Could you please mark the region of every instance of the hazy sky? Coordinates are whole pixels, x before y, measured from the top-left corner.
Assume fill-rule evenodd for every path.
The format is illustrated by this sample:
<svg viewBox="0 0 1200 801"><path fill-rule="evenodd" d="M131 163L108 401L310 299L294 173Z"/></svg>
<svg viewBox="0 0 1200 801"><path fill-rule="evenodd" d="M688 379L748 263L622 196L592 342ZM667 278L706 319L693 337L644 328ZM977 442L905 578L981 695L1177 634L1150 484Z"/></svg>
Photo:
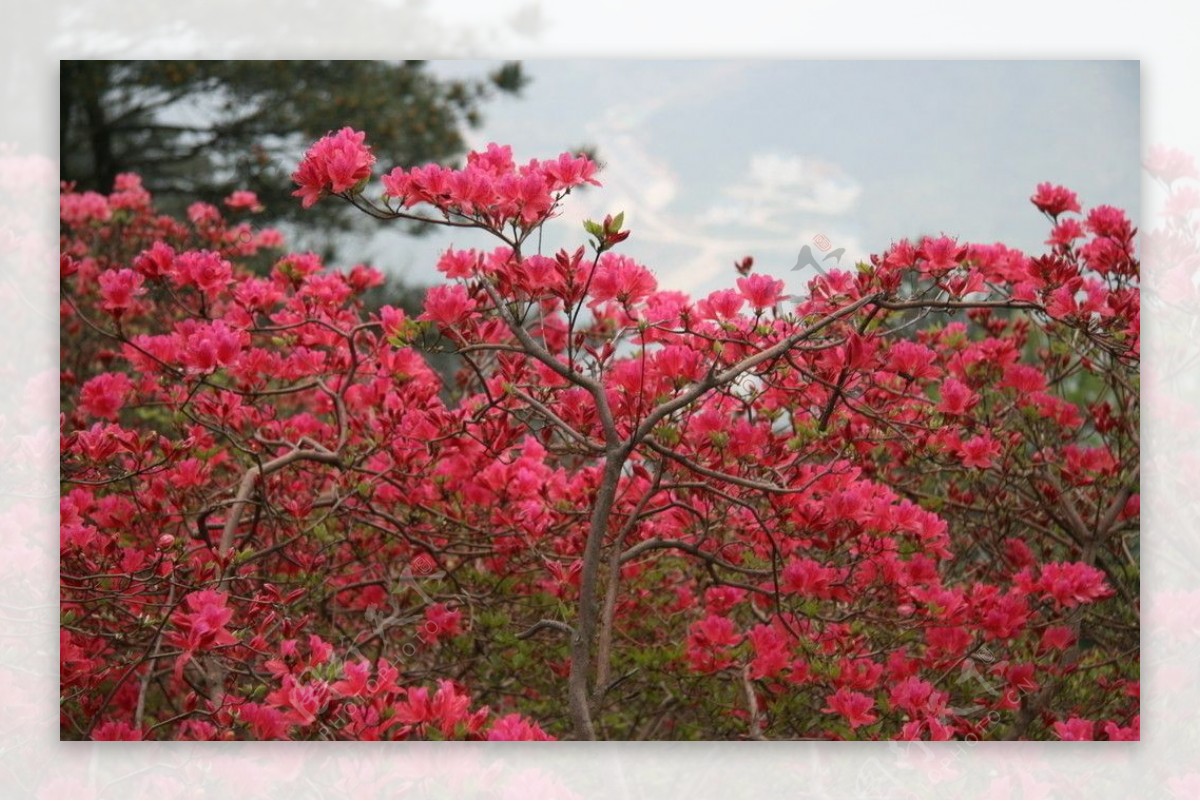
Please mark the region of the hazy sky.
<svg viewBox="0 0 1200 801"><path fill-rule="evenodd" d="M604 187L570 196L563 216L546 227L544 251L582 243L581 219L624 210L632 234L622 251L654 270L662 286L702 294L732 282L734 259L753 254L758 270L789 278L789 289L801 289L804 278L790 271L802 246L821 233L846 252L843 267L906 236L945 233L970 241L1001 242L1036 252L1046 237L1046 222L1027 200L1039 182L1050 181L1076 189L1084 206L1106 203L1123 207L1137 220L1140 190L1139 65L1134 61L859 62L853 61L578 61L525 61L531 82L520 98L502 97L486 105L484 126L471 134L471 145L510 144L518 161L549 156L586 144L599 149ZM373 241L366 252L379 264L417 283L438 280L433 264L441 247L493 247L487 239L457 231L415 242L386 236ZM433 62L430 68L442 74L481 75L498 62ZM381 169L393 167L385 153L378 153Z"/></svg>

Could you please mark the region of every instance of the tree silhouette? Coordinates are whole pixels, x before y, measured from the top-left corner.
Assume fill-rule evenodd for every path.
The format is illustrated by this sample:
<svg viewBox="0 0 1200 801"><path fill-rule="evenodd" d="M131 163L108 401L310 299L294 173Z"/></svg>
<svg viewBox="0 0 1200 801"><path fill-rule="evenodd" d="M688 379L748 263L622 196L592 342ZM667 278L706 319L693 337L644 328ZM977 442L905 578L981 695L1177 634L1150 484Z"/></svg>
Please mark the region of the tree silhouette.
<svg viewBox="0 0 1200 801"><path fill-rule="evenodd" d="M136 171L165 211L178 214L196 200L217 204L235 189L252 189L266 208L259 221L270 223L294 219L301 207L290 195L290 174L300 154L314 139L342 126L370 127L382 150L405 164L452 161L464 152L464 129L480 125L482 104L499 94L518 94L527 81L518 63L507 63L483 78L443 79L430 74L424 62L338 61L63 61L61 79L60 138L63 178L82 190L111 191L117 174ZM330 203L320 211L318 225L328 233L346 228L355 217Z"/></svg>

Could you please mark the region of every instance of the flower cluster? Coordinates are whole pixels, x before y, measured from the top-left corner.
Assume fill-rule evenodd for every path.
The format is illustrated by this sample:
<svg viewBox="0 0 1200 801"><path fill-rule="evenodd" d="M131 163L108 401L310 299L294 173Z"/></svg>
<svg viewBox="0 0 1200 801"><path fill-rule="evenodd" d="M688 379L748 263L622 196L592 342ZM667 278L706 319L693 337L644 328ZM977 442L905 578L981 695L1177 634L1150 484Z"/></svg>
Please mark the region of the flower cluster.
<svg viewBox="0 0 1200 801"><path fill-rule="evenodd" d="M653 271L624 251L636 242L620 213L586 225L584 246L536 255L525 244L578 187L596 183L596 165L578 154L518 164L507 146L469 154L464 167L406 166L383 174L381 200L366 197L375 160L363 134L347 127L316 142L293 175L304 207L332 195L381 217L470 227L493 242L445 252L419 315L364 300L383 277L367 266L332 272L315 254L284 252L279 234L228 221L221 208L197 202L182 220L156 214L140 182L127 175L110 195L62 194L62 736L71 739L546 739L552 737L1133 738L1138 736L1137 594L1139 269L1133 227L1119 209L1083 206L1070 190L1043 183L1032 199L1053 225L1042 255L942 236L899 242L855 269L816 276L801 295L743 258L727 286L698 299L660 286ZM224 210L255 212L257 198L235 191ZM454 368L434 370L432 349L453 350Z"/></svg>
<svg viewBox="0 0 1200 801"><path fill-rule="evenodd" d="M338 194L361 188L370 177L375 158L364 142L365 134L347 127L318 141L308 152L292 177L299 187L293 194L301 199L305 208L312 206L325 194Z"/></svg>

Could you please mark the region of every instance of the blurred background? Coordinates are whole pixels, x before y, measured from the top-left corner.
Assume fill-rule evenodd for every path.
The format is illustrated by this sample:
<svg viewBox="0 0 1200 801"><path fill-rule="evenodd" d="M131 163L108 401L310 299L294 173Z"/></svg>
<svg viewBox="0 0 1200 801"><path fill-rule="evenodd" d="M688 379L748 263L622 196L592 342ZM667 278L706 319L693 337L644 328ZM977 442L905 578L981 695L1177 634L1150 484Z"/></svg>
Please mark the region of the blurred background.
<svg viewBox="0 0 1200 801"><path fill-rule="evenodd" d="M1151 0L1135 8L1111 0L1049 4L1036 0L1012 0L1001 13L938 1L781 4L759 0L709 6L681 22L675 5L613 0L599 14L591 4L517 0L468 0L435 6L424 0L366 0L353 4L323 4L318 0L217 0L195 5L112 0L57 0L25 6L0 25L0 92L10 113L0 115L0 202L5 311L1 326L7 404L0 406L0 446L19 479L5 484L0 517L7 534L0 545L6 648L1 667L5 746L0 771L9 794L46 797L308 796L450 795L479 779L496 795L531 797L797 797L1145 796L1200 797L1196 667L1200 662L1200 508L1195 490L1200 474L1196 258L1200 237L1162 212L1171 193L1196 187L1193 177L1165 187L1145 176L1142 226L1149 236L1170 234L1169 246L1146 255L1147 348L1145 441L1145 743L1125 750L1073 742L1048 751L1040 744L859 744L762 744L757 750L660 743L572 751L448 750L441 743L411 744L402 751L281 743L240 751L143 745L142 750L57 745L58 710L46 702L57 693L58 343L55 182L62 59L147 58L385 57L403 52L432 58L531 55L571 61L524 62L531 81L519 99L503 96L486 107L486 125L499 125L506 104L518 115L563 71L562 91L578 96L589 120L607 106L648 96L650 78L628 56L750 58L976 58L981 53L1021 60L997 64L1041 69L1040 90L1067 100L1071 115L1009 90L1007 108L1026 109L1059 148L1042 160L1063 169L1013 181L1012 197L999 198L996 187L974 187L973 194L1021 217L1034 246L1043 238L1043 223L1024 201L1040 179L1073 183L1085 204L1102 202L1082 180L1102 170L1136 170L1151 146L1177 148L1184 157L1200 153L1200 122L1194 99L1200 5ZM934 103L921 87L909 84L904 95L872 108L844 95L832 112L796 90L790 96L806 116L782 133L797 151L815 152L801 135L828 128L906 147L911 137L888 118L913 106L909 124L936 131L963 121L962 96ZM1071 151L1115 126L1136 128L1138 65L1092 64L1091 69L1121 71L1124 101L1099 124L1088 114L1113 102L1057 75L1082 68L1079 62L1030 63L1048 55L1065 59L1142 58L1144 147L1130 159L1088 163ZM592 73L603 77L627 64L633 80L571 85L567 70L589 68L580 55L607 56ZM431 239L379 250L396 270L428 263L412 254ZM570 148L576 137L561 126L585 124L561 109L545 133ZM925 178L942 194L954 176L922 174L910 162L903 188ZM886 196L874 202L896 213L918 214L922 204L889 202ZM719 112L709 133L720 143L732 117ZM608 147L609 188L593 195L610 202L616 160ZM791 67L792 61L743 61L756 69ZM898 75L914 61L886 63L877 71ZM467 62L432 62L434 69L476 69ZM762 94L757 105L773 112L783 99ZM627 242L649 264L645 236ZM658 151L667 159L685 142L660 142ZM949 229L950 220L937 219L910 227ZM952 72L960 61L931 65Z"/></svg>

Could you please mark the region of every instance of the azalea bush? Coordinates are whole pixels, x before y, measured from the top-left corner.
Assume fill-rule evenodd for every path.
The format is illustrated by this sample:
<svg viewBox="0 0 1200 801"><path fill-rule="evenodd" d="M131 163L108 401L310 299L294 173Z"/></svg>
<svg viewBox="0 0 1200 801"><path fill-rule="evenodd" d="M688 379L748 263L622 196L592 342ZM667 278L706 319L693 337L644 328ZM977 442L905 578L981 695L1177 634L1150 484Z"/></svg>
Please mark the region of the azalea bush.
<svg viewBox="0 0 1200 801"><path fill-rule="evenodd" d="M123 176L111 196L62 190L61 730L63 738L176 739L797 739L1138 739L1138 426L1139 270L1133 228L1121 210L1101 205L1084 213L1072 191L1043 183L1032 198L1051 230L1042 255L940 237L900 242L852 270L817 275L798 294L744 262L731 286L698 299L658 287L620 213L585 225L579 248L543 255L530 245L576 187L599 183L595 164L579 154L517 164L506 146L469 154L465 167L398 167L379 176L364 134L346 128L315 143L293 175L301 204L347 202L383 222L413 220L464 229L477 246L443 253L422 314L364 310L362 295L382 280L374 269L328 270L314 254L287 252L279 234L250 225L257 199L235 192L223 209L196 203L183 221L159 215L135 176ZM462 368L446 383L426 363L432 349L453 350Z"/></svg>

